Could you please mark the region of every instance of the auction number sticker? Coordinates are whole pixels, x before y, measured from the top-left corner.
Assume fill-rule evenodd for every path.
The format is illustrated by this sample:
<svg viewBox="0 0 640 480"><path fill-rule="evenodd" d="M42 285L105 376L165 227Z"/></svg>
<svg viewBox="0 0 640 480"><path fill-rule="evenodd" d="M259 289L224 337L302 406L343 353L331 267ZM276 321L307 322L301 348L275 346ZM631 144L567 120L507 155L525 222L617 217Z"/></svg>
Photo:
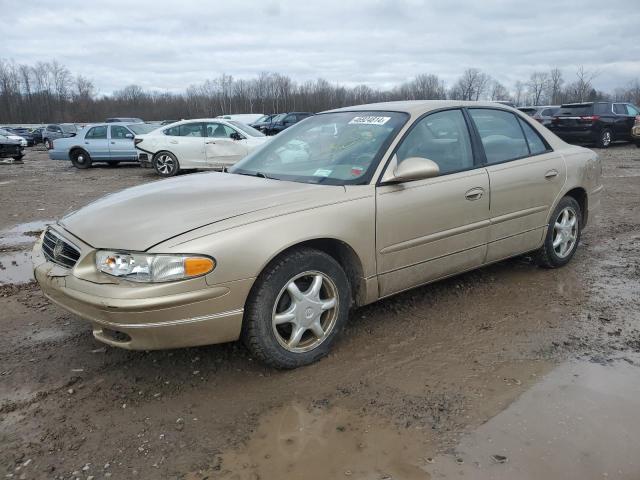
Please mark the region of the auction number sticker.
<svg viewBox="0 0 640 480"><path fill-rule="evenodd" d="M333 170L327 169L317 169L314 173L313 175L316 176L327 177L331 175L332 171Z"/></svg>
<svg viewBox="0 0 640 480"><path fill-rule="evenodd" d="M392 117L380 116L359 116L353 118L348 124L371 125L383 125L389 121Z"/></svg>

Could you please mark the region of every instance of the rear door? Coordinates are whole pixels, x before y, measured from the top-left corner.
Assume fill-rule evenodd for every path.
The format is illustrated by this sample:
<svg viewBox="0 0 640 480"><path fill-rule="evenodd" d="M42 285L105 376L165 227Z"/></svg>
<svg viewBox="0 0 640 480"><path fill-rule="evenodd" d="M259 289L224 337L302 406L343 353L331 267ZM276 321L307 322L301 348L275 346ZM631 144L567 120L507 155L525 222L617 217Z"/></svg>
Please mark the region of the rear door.
<svg viewBox="0 0 640 480"><path fill-rule="evenodd" d="M209 168L219 168L232 165L247 155L248 151L247 138L228 125L216 122L210 122L206 124L206 137L205 141L206 163Z"/></svg>
<svg viewBox="0 0 640 480"><path fill-rule="evenodd" d="M182 168L205 168L207 165L205 152L204 123L200 122L189 122L164 130L164 132L167 137L167 149L176 156Z"/></svg>
<svg viewBox="0 0 640 480"><path fill-rule="evenodd" d="M108 139L108 127L104 125L92 127L88 130L84 138L84 147L87 151L92 159L93 160L105 161L110 159L110 153Z"/></svg>
<svg viewBox="0 0 640 480"><path fill-rule="evenodd" d="M378 186L376 196L376 232L377 260L380 295L384 296L481 265L485 257L489 225L489 178L487 172L474 155L467 122L462 110L454 109L431 113L417 121L399 146L392 162L387 168L395 168L393 162L400 163L411 156L427 158L439 164L440 174L434 178Z"/></svg>
<svg viewBox="0 0 640 480"><path fill-rule="evenodd" d="M560 154L553 151L533 126L523 119L508 111L486 108L469 108L469 112L483 146L491 188L490 211L491 226L490 226L486 261L491 262L536 249L541 243L550 212L566 179L566 168L564 160Z"/></svg>
<svg viewBox="0 0 640 480"><path fill-rule="evenodd" d="M110 136L109 141L110 155L112 160L123 161L130 161L137 160L137 154L133 143L134 134L123 125L109 125Z"/></svg>
<svg viewBox="0 0 640 480"><path fill-rule="evenodd" d="M623 103L613 103L613 113L615 114L614 127L614 133L615 139L626 139L630 138L631 130L632 129L635 117L630 115L627 109L627 104Z"/></svg>

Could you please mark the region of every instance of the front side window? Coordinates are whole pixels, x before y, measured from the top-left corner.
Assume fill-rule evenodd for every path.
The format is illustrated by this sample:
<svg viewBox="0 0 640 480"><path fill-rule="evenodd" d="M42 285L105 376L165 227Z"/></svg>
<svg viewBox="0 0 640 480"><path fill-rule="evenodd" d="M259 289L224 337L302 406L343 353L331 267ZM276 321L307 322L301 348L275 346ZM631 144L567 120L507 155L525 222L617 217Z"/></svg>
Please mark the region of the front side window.
<svg viewBox="0 0 640 480"><path fill-rule="evenodd" d="M111 138L114 139L125 139L127 138L127 134L131 135L131 131L130 133L129 130L124 127L120 126L111 126Z"/></svg>
<svg viewBox="0 0 640 480"><path fill-rule="evenodd" d="M531 155L537 155L545 152L549 150L547 146L538 133L524 120L520 119L520 122L524 131Z"/></svg>
<svg viewBox="0 0 640 480"><path fill-rule="evenodd" d="M488 164L493 164L516 159L524 157L529 155L528 145L518 121L515 115L509 112L489 109L481 109L471 108L469 112L475 124L481 138Z"/></svg>
<svg viewBox="0 0 640 480"><path fill-rule="evenodd" d="M463 114L461 110L449 110L432 114L418 121L411 130L396 152L398 164L410 157L420 157L429 159L437 163L440 169L440 175L472 168L474 164L473 155L469 133Z"/></svg>
<svg viewBox="0 0 640 480"><path fill-rule="evenodd" d="M408 118L408 114L385 111L352 111L322 114L311 117L288 128L231 168L230 173L268 177L306 183L317 183L334 185L361 184L369 182L382 156Z"/></svg>
<svg viewBox="0 0 640 480"><path fill-rule="evenodd" d="M640 113L637 108L632 105L628 104L626 106L627 110L627 114L631 116L635 116L640 115Z"/></svg>
<svg viewBox="0 0 640 480"><path fill-rule="evenodd" d="M235 131L231 128L226 125L219 123L208 123L206 127L206 136L216 138L231 138L231 136Z"/></svg>
<svg viewBox="0 0 640 480"><path fill-rule="evenodd" d="M230 123L237 128L248 135L254 137L264 137L265 135L261 132L252 127L237 121L229 121L229 124Z"/></svg>
<svg viewBox="0 0 640 480"><path fill-rule="evenodd" d="M85 137L85 138L90 139L106 139L107 137L107 126L98 126L91 128L87 133Z"/></svg>
<svg viewBox="0 0 640 480"><path fill-rule="evenodd" d="M627 115L627 112L626 105L622 104L614 104L613 107L614 113L620 115Z"/></svg>

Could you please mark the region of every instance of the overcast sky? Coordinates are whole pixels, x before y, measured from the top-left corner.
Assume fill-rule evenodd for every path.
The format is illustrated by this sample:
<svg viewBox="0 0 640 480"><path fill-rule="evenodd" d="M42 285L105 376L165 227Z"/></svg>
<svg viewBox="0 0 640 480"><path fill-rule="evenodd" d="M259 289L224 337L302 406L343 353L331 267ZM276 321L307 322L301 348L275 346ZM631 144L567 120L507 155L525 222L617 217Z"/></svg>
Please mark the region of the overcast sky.
<svg viewBox="0 0 640 480"><path fill-rule="evenodd" d="M132 83L151 89L178 91L224 72L238 78L250 78L265 70L287 74L298 81L319 78L350 85L363 83L376 87L389 87L423 73L436 73L450 86L466 67L478 67L509 87L518 79L526 80L532 71L561 67L567 81L573 81L577 65L601 72L594 82L598 89L609 90L640 77L640 0L531 0L527 1L453 0L430 1L408 0L296 0L225 1L157 0L111 1L71 0L46 1L0 0L3 21L0 57L28 64L56 59L72 71L92 78L100 93L107 93Z"/></svg>

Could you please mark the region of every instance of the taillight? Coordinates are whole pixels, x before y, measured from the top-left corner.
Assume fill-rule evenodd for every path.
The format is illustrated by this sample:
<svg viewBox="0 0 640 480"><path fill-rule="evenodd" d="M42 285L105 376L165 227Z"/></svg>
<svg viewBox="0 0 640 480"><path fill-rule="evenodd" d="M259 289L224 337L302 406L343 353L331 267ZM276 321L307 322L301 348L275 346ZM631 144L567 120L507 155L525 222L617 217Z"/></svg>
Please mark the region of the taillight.
<svg viewBox="0 0 640 480"><path fill-rule="evenodd" d="M143 141L143 139L135 138L134 141L134 145L137 145Z"/></svg>
<svg viewBox="0 0 640 480"><path fill-rule="evenodd" d="M580 120L586 122L591 122L599 120L600 116L598 115L591 115L589 116L582 116L581 115Z"/></svg>
<svg viewBox="0 0 640 480"><path fill-rule="evenodd" d="M554 116L552 119L552 123L559 123L560 119L558 116Z"/></svg>

